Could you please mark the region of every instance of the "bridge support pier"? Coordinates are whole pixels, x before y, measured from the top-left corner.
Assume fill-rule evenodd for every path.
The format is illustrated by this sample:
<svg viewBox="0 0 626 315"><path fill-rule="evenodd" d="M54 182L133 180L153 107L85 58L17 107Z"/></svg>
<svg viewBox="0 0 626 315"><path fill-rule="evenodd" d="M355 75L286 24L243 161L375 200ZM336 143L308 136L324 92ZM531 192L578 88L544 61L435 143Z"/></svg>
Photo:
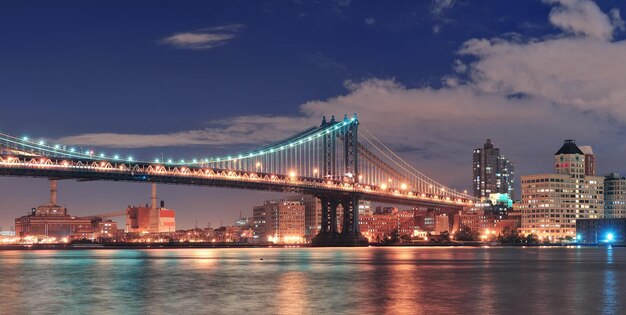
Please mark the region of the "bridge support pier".
<svg viewBox="0 0 626 315"><path fill-rule="evenodd" d="M321 228L318 234L312 240L312 246L317 247L362 246L368 246L368 241L360 232L358 218L358 196L354 195L337 197L323 196L319 197L322 205L322 211ZM340 204L343 209L343 220L341 223L342 228L340 233L337 230L338 223L337 220L337 208Z"/></svg>

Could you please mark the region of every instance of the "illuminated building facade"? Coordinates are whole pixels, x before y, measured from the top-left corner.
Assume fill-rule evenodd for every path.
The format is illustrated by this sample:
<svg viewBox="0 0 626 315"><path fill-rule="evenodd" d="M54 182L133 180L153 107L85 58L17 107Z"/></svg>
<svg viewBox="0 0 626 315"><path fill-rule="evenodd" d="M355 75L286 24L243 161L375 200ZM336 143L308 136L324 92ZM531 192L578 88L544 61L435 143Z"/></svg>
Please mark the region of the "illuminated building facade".
<svg viewBox="0 0 626 315"><path fill-rule="evenodd" d="M617 173L612 173L605 176L604 185L604 218L626 218L626 178Z"/></svg>
<svg viewBox="0 0 626 315"><path fill-rule="evenodd" d="M519 228L519 220L512 218L503 218L496 214L491 213L491 211L487 212L483 209L473 209L475 210L460 212L462 213L456 215L459 227L467 227L474 231L478 232L481 236L494 235L500 235L504 229L508 228L512 230Z"/></svg>
<svg viewBox="0 0 626 315"><path fill-rule="evenodd" d="M309 240L317 234L321 228L322 207L320 199L316 198L315 196L309 195L298 195L287 198L288 201L292 201L299 202L305 207L305 237Z"/></svg>
<svg viewBox="0 0 626 315"><path fill-rule="evenodd" d="M391 236L395 229L400 236L412 236L414 232L414 210L396 211L379 211L376 213L359 216L359 226L362 234L371 242L379 242Z"/></svg>
<svg viewBox="0 0 626 315"><path fill-rule="evenodd" d="M522 199L518 209L522 212L522 220L521 233L526 234L535 234L542 238L547 238L554 241L566 238L574 238L576 233L576 220L581 219L589 219L604 218L604 177L591 176L585 175L585 154L578 148L573 140L566 140L563 145L557 152L554 157L555 174L540 174L523 176L521 181L522 185Z"/></svg>
<svg viewBox="0 0 626 315"><path fill-rule="evenodd" d="M473 153L473 193L475 197L482 199L488 198L490 194L496 193L507 194L514 200L515 186L515 176L513 163L500 153L499 148L494 148L493 143L488 138L483 147L475 149Z"/></svg>
<svg viewBox="0 0 626 315"><path fill-rule="evenodd" d="M269 242L278 244L301 243L305 242L306 225L305 222L305 205L298 201L276 200L268 200L261 206L253 207L254 238L261 242Z"/></svg>
<svg viewBox="0 0 626 315"><path fill-rule="evenodd" d="M126 232L137 233L150 233L151 229L150 222L150 215L153 208L146 204L145 206L129 206L127 210L126 225ZM158 222L158 233L171 232L176 232L175 217L175 210L165 208L163 202L161 202L162 207L158 208L159 213Z"/></svg>
<svg viewBox="0 0 626 315"><path fill-rule="evenodd" d="M585 169L585 175L590 176L596 176L596 163L595 156L594 154L591 146L580 146L579 148L583 153L585 157L584 159L585 165L584 163Z"/></svg>
<svg viewBox="0 0 626 315"><path fill-rule="evenodd" d="M92 219L77 217L69 215L66 207L59 206L57 203L57 184L56 180L50 180L50 202L32 209L30 214L15 219L15 230L16 236L22 237L33 236L42 236L60 239L73 237L82 238L82 237L89 238L93 237L94 230L92 226Z"/></svg>

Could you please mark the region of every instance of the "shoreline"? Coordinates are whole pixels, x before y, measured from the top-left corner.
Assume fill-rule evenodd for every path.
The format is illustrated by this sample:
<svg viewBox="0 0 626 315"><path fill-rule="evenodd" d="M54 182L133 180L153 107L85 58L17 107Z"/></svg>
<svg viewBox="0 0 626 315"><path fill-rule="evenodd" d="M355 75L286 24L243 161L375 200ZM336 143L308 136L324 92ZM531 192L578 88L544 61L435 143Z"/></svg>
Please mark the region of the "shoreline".
<svg viewBox="0 0 626 315"><path fill-rule="evenodd" d="M95 249L106 250L116 249L114 250L125 249L133 250L140 249L184 249L237 248L312 248L311 244L289 245L253 245L249 244L225 243L197 243L175 244L146 244L124 243L70 243L68 244L22 244L0 245L0 251L17 250L91 250ZM607 245L601 244L511 244L477 243L423 243L401 244L382 244L374 243L364 247L470 247L474 248L493 247L517 247L521 248L528 247L607 247ZM613 247L626 247L626 244L617 244L609 246Z"/></svg>

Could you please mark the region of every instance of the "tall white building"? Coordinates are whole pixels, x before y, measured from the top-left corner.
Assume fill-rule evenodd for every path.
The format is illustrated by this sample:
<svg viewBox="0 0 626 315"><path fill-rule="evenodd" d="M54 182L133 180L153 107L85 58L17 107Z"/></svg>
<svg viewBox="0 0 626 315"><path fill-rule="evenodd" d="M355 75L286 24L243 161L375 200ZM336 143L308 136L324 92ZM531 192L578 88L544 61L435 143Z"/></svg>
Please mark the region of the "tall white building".
<svg viewBox="0 0 626 315"><path fill-rule="evenodd" d="M521 233L526 234L535 234L542 238L547 238L551 240L557 240L569 237L574 238L576 233L576 219L592 219L604 217L604 177L585 175L585 155L575 143L574 140L565 140L563 145L554 156L555 173L528 175L522 176L521 180L522 198L519 208L522 212L522 220Z"/></svg>

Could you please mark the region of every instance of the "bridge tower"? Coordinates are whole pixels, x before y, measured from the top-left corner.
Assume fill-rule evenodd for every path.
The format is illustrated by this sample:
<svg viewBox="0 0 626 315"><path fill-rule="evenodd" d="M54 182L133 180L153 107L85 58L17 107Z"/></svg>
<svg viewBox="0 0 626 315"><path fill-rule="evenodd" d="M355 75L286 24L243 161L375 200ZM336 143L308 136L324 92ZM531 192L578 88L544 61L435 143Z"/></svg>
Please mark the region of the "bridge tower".
<svg viewBox="0 0 626 315"><path fill-rule="evenodd" d="M325 194L316 196L321 200L322 210L321 228L319 233L312 241L312 246L367 246L367 239L361 234L359 229L358 208L360 196L356 193L335 194ZM358 183L359 178L358 165L358 122L356 113L350 121L346 114L342 122L349 122L336 133L332 132L324 135L322 152L323 174L325 178L350 182L354 184ZM337 139L342 140L343 160L343 169L338 169L337 165L336 154L337 147L336 143ZM337 232L337 213L339 204L343 210L343 217L341 233ZM334 115L328 123L324 117L321 127L336 124Z"/></svg>

